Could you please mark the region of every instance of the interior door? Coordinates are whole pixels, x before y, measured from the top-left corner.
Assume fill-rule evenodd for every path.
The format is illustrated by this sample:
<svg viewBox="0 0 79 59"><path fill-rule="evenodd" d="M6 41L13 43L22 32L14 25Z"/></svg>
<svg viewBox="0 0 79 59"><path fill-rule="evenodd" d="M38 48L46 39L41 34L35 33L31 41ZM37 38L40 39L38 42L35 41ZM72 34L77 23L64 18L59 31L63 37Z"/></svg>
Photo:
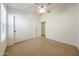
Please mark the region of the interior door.
<svg viewBox="0 0 79 59"><path fill-rule="evenodd" d="M26 34L27 34L25 30L26 30L27 24L26 26L27 23L24 16L22 16L18 15L20 16L15 16L15 18L14 25L15 23L14 28L14 34L15 42L17 42L22 41L26 39Z"/></svg>
<svg viewBox="0 0 79 59"><path fill-rule="evenodd" d="M13 43L15 43L14 40L15 36L14 38L14 28L15 24L14 26L15 20L15 16L14 16L11 14L9 14L8 17L8 35L7 36L8 40L7 38L8 42L7 40L8 46L15 44Z"/></svg>

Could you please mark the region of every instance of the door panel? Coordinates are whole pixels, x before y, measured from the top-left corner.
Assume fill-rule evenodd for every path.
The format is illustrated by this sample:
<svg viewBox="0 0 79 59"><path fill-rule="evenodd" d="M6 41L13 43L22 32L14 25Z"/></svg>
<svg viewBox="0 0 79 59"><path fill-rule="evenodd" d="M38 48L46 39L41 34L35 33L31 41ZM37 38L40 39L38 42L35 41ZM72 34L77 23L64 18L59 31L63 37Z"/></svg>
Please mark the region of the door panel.
<svg viewBox="0 0 79 59"><path fill-rule="evenodd" d="M28 23L25 24L26 21L23 16L16 16L15 19L15 29L16 33L15 31L15 37L16 41L15 42L21 41L26 39L24 38L27 36L24 36L28 33L25 33L25 28L28 26L26 24Z"/></svg>
<svg viewBox="0 0 79 59"><path fill-rule="evenodd" d="M8 42L7 40L8 46L15 44L14 43L14 16L10 14L8 16L8 40L7 38Z"/></svg>

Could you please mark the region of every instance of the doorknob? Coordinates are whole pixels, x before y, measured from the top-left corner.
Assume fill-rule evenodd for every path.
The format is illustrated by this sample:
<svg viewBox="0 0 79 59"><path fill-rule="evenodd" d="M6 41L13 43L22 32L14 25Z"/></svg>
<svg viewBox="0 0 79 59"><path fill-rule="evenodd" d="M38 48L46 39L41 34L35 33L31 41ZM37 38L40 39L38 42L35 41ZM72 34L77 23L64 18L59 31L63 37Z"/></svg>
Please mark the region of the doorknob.
<svg viewBox="0 0 79 59"><path fill-rule="evenodd" d="M14 32L16 32L15 30Z"/></svg>

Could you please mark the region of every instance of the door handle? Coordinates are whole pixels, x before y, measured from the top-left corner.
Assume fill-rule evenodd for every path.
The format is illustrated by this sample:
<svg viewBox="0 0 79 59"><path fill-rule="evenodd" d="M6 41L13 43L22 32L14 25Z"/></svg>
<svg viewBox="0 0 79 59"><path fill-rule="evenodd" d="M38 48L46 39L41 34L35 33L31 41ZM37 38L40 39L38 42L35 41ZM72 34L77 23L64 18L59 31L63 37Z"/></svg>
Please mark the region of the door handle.
<svg viewBox="0 0 79 59"><path fill-rule="evenodd" d="M15 30L14 32L16 32Z"/></svg>

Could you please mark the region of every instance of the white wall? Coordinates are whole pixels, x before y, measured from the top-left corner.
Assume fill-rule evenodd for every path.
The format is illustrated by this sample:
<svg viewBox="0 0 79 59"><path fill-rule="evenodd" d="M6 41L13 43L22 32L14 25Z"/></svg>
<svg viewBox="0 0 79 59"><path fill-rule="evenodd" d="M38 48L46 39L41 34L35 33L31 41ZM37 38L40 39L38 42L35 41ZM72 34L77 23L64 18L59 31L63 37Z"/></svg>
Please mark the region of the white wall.
<svg viewBox="0 0 79 59"><path fill-rule="evenodd" d="M76 39L76 45L78 48L79 50L79 4L77 4L76 8L77 6L76 15L76 37L77 41Z"/></svg>
<svg viewBox="0 0 79 59"><path fill-rule="evenodd" d="M23 40L31 39L31 38L35 38L36 37L36 34L37 34L37 37L40 37L41 36L40 31L41 29L40 29L40 16L38 14L35 14L35 13L28 13L28 12L23 12L23 11L20 11L15 9L12 9L10 8L8 9L8 13L10 13L8 14L8 45L12 45L13 43L15 41L15 42L23 41ZM13 32L13 25L14 23L13 23L14 19L13 19L13 16L15 16L15 29L16 29L16 33L15 34L16 37L15 37L15 40L14 40L14 34L13 34L14 32ZM37 30L37 33L36 33ZM36 25L38 25L36 26ZM37 24L36 23L37 23ZM36 29L37 28L37 29Z"/></svg>
<svg viewBox="0 0 79 59"><path fill-rule="evenodd" d="M6 47L6 8L4 7L7 7L3 5L5 4L1 4L1 33L0 31L1 37L1 41L0 46L1 44L0 49L0 55L3 55L5 51Z"/></svg>
<svg viewBox="0 0 79 59"><path fill-rule="evenodd" d="M0 4L0 51L1 53L1 2ZM1 55L2 54L0 54L0 55Z"/></svg>
<svg viewBox="0 0 79 59"><path fill-rule="evenodd" d="M75 45L75 39L76 41L75 36L75 19L77 19L73 16L75 16L75 4L73 5L69 5L65 7L64 5L65 8L54 9L54 7L52 11L53 12L48 13L43 15L44 18L42 19L45 19L46 23L46 37L49 39L55 40L61 42L66 43L71 45Z"/></svg>

